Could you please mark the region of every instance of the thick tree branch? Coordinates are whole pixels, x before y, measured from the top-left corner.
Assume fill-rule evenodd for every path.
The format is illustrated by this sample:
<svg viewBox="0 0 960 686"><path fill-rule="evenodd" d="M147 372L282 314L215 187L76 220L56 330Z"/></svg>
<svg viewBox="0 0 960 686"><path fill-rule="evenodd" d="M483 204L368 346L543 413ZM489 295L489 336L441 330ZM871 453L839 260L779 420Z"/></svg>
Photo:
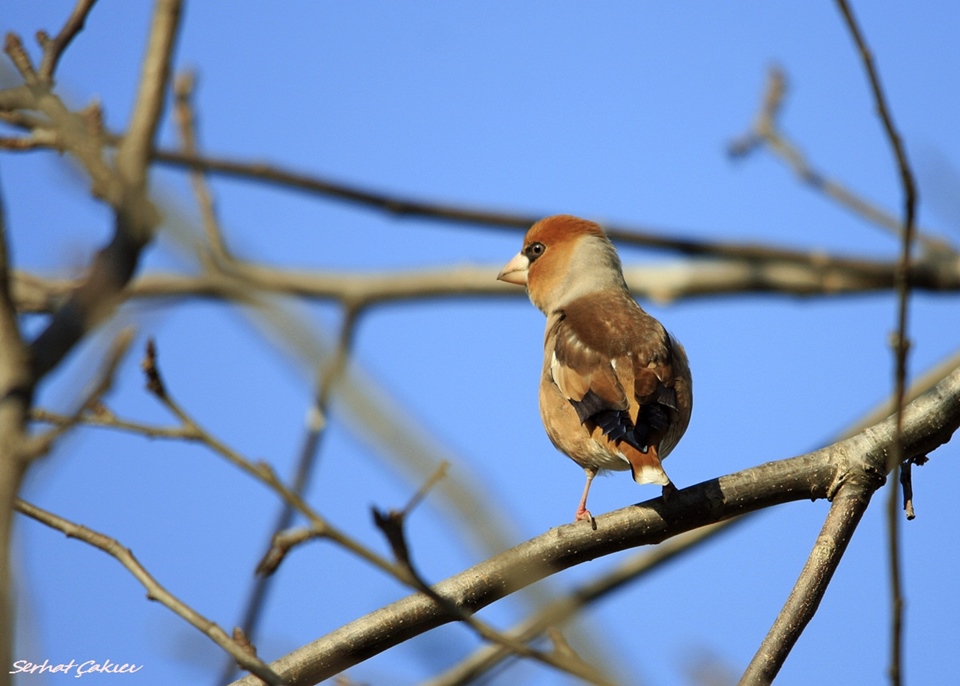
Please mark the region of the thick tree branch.
<svg viewBox="0 0 960 686"><path fill-rule="evenodd" d="M578 586L541 608L537 612L509 631L508 635L522 641L529 641L557 626L561 626L588 606L605 598L624 587L645 577L648 572L661 569L663 564L695 549L703 542L745 520L738 517L692 531L662 543L649 552L636 554L609 572ZM472 682L512 655L511 651L500 645L490 644L483 646L455 666L421 684L420 686L458 686Z"/></svg>
<svg viewBox="0 0 960 686"><path fill-rule="evenodd" d="M11 665L13 656L13 600L11 594L11 546L13 511L13 503L19 491L27 460L25 445L27 441L26 423L30 406L28 351L21 336L12 294L9 246L6 225L6 215L2 192L0 192L0 665ZM0 686L11 682L7 669L0 669Z"/></svg>
<svg viewBox="0 0 960 686"><path fill-rule="evenodd" d="M597 532L582 523L561 526L435 585L436 592L466 609L476 611L532 583L587 560L637 546L659 542L683 532L780 503L835 496L847 481L867 482L873 490L882 485L895 432L895 419L889 418L857 435L812 453L765 464L683 489L664 502L659 498L597 517ZM411 595L355 621L274 662L271 667L295 684L314 684L425 631L452 620L424 595ZM904 457L924 455L948 441L960 424L960 371L956 371L907 407L904 416ZM236 685L252 686L253 682L245 678Z"/></svg>
<svg viewBox="0 0 960 686"><path fill-rule="evenodd" d="M609 593L643 576L648 571L660 568L660 564L705 542L726 531L731 525L746 521L750 517L741 517L699 529L662 543L648 553L635 555L610 573L589 582L544 607L512 631L520 637L528 639L544 630L552 624L560 623L586 605L604 597ZM496 665L510 654L496 646L483 646L452 668L422 684L421 686L456 686L470 682ZM906 400L913 401L960 367L960 350L918 377L908 391ZM849 438L884 420L890 414L891 400L888 398L836 437L838 441ZM912 463L907 460L905 468Z"/></svg>
<svg viewBox="0 0 960 686"><path fill-rule="evenodd" d="M469 609L463 608L437 592L425 582L413 564L404 528L405 517L418 500L417 495L402 512L393 511L386 513L373 509L374 520L389 542L399 566L405 573L406 583L433 601L444 614L471 627L480 637L516 655L538 661L561 671L577 676L584 681L599 686L613 686L611 682L594 667L583 661L571 650L558 650L548 653L535 649L511 635L500 632L485 622L478 619ZM445 471L447 465L442 465L438 475ZM421 489L419 495L425 492Z"/></svg>

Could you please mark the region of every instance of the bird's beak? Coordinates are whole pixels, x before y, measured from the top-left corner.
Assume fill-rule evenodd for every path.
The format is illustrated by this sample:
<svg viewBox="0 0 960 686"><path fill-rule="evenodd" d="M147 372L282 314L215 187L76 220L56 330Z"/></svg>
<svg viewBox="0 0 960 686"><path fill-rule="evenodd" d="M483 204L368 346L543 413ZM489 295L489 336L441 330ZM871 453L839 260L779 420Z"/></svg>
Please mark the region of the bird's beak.
<svg viewBox="0 0 960 686"><path fill-rule="evenodd" d="M518 253L505 265L498 275L496 279L509 283L520 285L526 285L530 263L529 259L523 253Z"/></svg>

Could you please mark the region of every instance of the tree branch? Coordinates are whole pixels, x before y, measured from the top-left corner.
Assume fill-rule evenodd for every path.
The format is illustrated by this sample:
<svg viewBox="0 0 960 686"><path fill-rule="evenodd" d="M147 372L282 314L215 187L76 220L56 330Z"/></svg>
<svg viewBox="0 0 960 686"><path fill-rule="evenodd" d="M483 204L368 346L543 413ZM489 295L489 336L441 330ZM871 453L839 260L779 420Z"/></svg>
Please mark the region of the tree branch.
<svg viewBox="0 0 960 686"><path fill-rule="evenodd" d="M159 371L155 347L151 340L148 344L147 354L141 366L147 377L147 387L172 415L180 420L185 434L190 438L205 445L238 469L262 483L276 493L281 500L306 518L316 532L316 537L322 537L337 544L393 577L397 574L395 566L338 529L307 504L300 494L294 492L278 477L271 465L262 461L254 463L228 446L204 429L169 393Z"/></svg>
<svg viewBox="0 0 960 686"><path fill-rule="evenodd" d="M194 155L198 154L196 116L193 104L193 99L197 76L192 72L186 72L179 75L174 82L174 113L178 126L183 151L187 154ZM190 180L200 213L204 232L206 236L209 249L215 260L231 260L214 207L213 195L204 174L197 170L191 170Z"/></svg>
<svg viewBox="0 0 960 686"><path fill-rule="evenodd" d="M659 544L651 551L634 555L611 571L597 578L579 585L555 600L549 603L507 633L511 637L523 641L529 641L558 625L562 625L586 607L645 577L648 572L661 569L662 565L698 547L701 543L742 522L744 518L736 518L700 528ZM513 654L502 645L484 645L455 666L421 684L421 686L459 686L474 681Z"/></svg>
<svg viewBox="0 0 960 686"><path fill-rule="evenodd" d="M43 82L51 83L59 61L63 53L79 32L84 29L86 18L97 0L78 0L70 16L59 33L55 38L50 39L45 32L38 32L37 36L44 52L38 72L39 77Z"/></svg>
<svg viewBox="0 0 960 686"><path fill-rule="evenodd" d="M11 556L13 503L19 491L27 461L25 447L28 438L26 425L30 404L30 388L28 352L20 333L17 315L11 291L11 263L6 225L6 214L2 193L0 189L0 438L0 543L0 665L11 665L13 656L14 617L11 578ZM0 686L11 682L7 669L0 667Z"/></svg>
<svg viewBox="0 0 960 686"><path fill-rule="evenodd" d="M359 310L347 307L342 324L336 350L318 375L314 396L307 414L307 424L298 457L291 488L294 493L302 495L306 490L319 457L319 453L327 422L327 415L329 403L342 378L352 350ZM273 577L272 572L291 547L319 534L314 528L297 532L294 541L284 537L286 530L292 525L295 512L288 503L283 503L273 527L267 553L250 590L239 626L248 637L255 638L261 615ZM226 665L218 684L226 683L232 679L236 671L233 665Z"/></svg>
<svg viewBox="0 0 960 686"><path fill-rule="evenodd" d="M548 213L513 213L419 199L358 187L336 180L294 171L273 165L205 155L196 155L168 149L156 149L152 158L159 163L233 177L326 197L401 217L418 218L515 230L524 230ZM737 243L708 240L682 236L676 231L655 228L631 226L602 222L611 239L616 242L693 256L727 258L752 262L779 262L817 267L823 260L823 254L753 243ZM863 261L851 258L833 265L839 268L856 270ZM105 135L105 142L114 144L123 138L116 134ZM12 125L27 126L25 122L15 119L7 119ZM32 147L43 147L38 140ZM56 143L49 143L50 147L57 147Z"/></svg>
<svg viewBox="0 0 960 686"><path fill-rule="evenodd" d="M48 326L31 345L33 382L37 382L56 366L81 338L114 310L122 299L121 292L136 271L141 251L148 241L159 218L146 194L147 165L161 111L169 74L180 9L180 0L157 0L135 108L128 133L119 146L116 157L116 185L120 190L113 198L115 210L115 230L112 240L95 258L87 277L59 310ZM97 169L100 155L98 150L83 156ZM77 116L67 113L60 117L66 123L74 122ZM78 148L98 148L98 141L89 141Z"/></svg>
<svg viewBox="0 0 960 686"><path fill-rule="evenodd" d="M894 393L896 424L896 436L893 449L888 457L888 470L893 473L887 505L890 559L889 564L891 595L890 679L894 686L902 684L903 603L901 583L899 535L899 517L897 502L900 464L914 456L905 455L901 448L901 439L909 341L907 336L910 283L910 267L912 246L915 232L915 217L917 193L913 175L900 136L897 131L869 48L846 0L836 1L856 45L864 68L868 77L877 112L894 155L903 193L903 215L901 252L896 272L897 308L897 327L894 341Z"/></svg>
<svg viewBox="0 0 960 686"><path fill-rule="evenodd" d="M739 682L740 686L756 686L771 684L803 631L816 612L844 552L869 503L877 484L868 479L852 478L842 484L834 499L823 528L805 565L783 608Z"/></svg>
<svg viewBox="0 0 960 686"><path fill-rule="evenodd" d="M74 523L17 498L15 505L16 510L72 538L78 539L107 553L119 561L141 584L146 589L148 599L157 601L198 629L224 650L244 668L272 685L281 686L286 682L259 659L245 650L226 634L224 630L170 593L143 567L130 550L114 539L86 527Z"/></svg>
<svg viewBox="0 0 960 686"><path fill-rule="evenodd" d="M118 146L116 157L117 170L124 182L132 188L142 190L146 185L148 165L168 86L175 40L177 35L181 10L181 0L156 0L148 44L141 70L137 99L126 134Z"/></svg>
<svg viewBox="0 0 960 686"><path fill-rule="evenodd" d="M246 302L253 291L316 299L331 299L356 307L443 297L477 296L522 297L522 292L492 278L500 267L495 265L444 267L370 274L332 271L306 272L233 262L226 271L207 271L198 275L151 273L137 278L123 292L127 299L182 299L196 297ZM674 263L626 266L623 273L635 296L663 303L698 297L719 297L749 293L779 294L803 297L843 295L889 291L894 287L896 263L881 261L864 261L858 269L848 269L825 257L821 266L778 263L752 263L746 260L692 260ZM76 283L68 280L46 278L20 271L14 273L13 292L19 312L54 312ZM933 292L960 292L960 261L928 261L912 265L911 282L915 289Z"/></svg>
<svg viewBox="0 0 960 686"><path fill-rule="evenodd" d="M444 614L471 627L482 639L489 641L514 654L541 662L558 670L572 674L589 683L599 686L612 686L612 682L607 679L594 667L585 662L571 650L548 653L533 648L511 635L502 633L474 616L473 612L458 605L437 592L425 582L414 566L404 530L405 516L416 503L417 497L401 512L392 511L385 513L373 508L374 521L384 534L391 546L398 564L403 571L407 584L433 601ZM442 464L440 474L447 467Z"/></svg>
<svg viewBox="0 0 960 686"><path fill-rule="evenodd" d="M779 117L787 90L787 76L779 67L773 67L768 72L766 86L760 107L749 132L730 143L728 150L731 157L743 157L762 145L766 145L770 151L785 162L801 181L869 222L886 229L902 240L903 234L903 224L897 217L858 195L839 182L832 179L812 166L802 152L781 130ZM958 252L941 238L917 231L917 240L929 254L947 258L955 256Z"/></svg>
<svg viewBox="0 0 960 686"><path fill-rule="evenodd" d="M865 480L873 490L882 485L896 421L890 418L857 435L812 453L765 464L683 489L664 502L659 498L597 517L598 531L580 523L561 526L483 562L434 586L435 592L473 612L547 576L594 558L641 545L659 542L683 532L780 503L836 496L842 485L852 479ZM452 620L423 595L414 594L344 626L272 663L273 668L297 685L316 683L417 635ZM955 372L907 407L904 416L904 457L925 454L948 441L960 424L960 371ZM252 680L242 679L236 685L252 686Z"/></svg>

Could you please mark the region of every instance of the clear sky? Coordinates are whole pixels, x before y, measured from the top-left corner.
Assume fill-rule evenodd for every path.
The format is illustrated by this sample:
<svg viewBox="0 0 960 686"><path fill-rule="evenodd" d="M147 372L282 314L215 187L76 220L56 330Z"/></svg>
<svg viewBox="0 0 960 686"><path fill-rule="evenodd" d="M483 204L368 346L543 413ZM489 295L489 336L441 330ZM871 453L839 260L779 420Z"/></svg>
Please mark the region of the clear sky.
<svg viewBox="0 0 960 686"><path fill-rule="evenodd" d="M893 237L799 183L782 162L763 152L731 161L726 146L751 125L769 66L780 65L790 81L781 127L820 171L895 214L901 207L899 180L856 52L833 3L327 2L187 3L175 68L195 70L201 146L210 154L259 161L417 199L537 215L563 212L667 233L893 259L899 249ZM389 550L370 520L369 507L401 507L423 480L372 436L399 421L452 463L451 476L475 485L510 546L572 520L583 472L549 445L536 406L544 318L519 291L514 298L452 298L380 306L365 314L357 329L355 370L376 383L385 416L360 418L349 403L336 404L308 500L335 524L386 555ZM642 303L686 345L694 375L696 402L690 430L665 465L679 487L820 447L884 398L891 388L895 298L887 294L807 299L777 295L701 298L666 304ZM229 630L237 621L278 505L275 495L200 447L88 429L78 431L30 473L23 495L29 501L121 540L168 589ZM829 505L821 500L780 506L590 609L569 635L573 646L596 652L623 684L690 685L697 665L714 661L738 675L764 637L812 547ZM137 363L144 338L156 338L167 383L179 401L220 439L251 459L266 459L286 478L292 471L311 391L311 364L274 346L279 336L250 313L218 301L134 305L122 317L138 329L137 351L122 366L109 405L120 416L160 423L173 421L144 390ZM18 659L63 663L90 659L143 664L134 677L84 677L83 684L213 683L224 657L205 637L154 602L117 562L100 552L22 518L17 529ZM214 179L217 208L232 249L241 257L294 269L381 272L463 264L489 268L490 278L520 248L521 232L389 217L368 209L230 179ZM928 3L854 2L920 185L920 223L955 244L960 243L960 94L960 5L942 0ZM953 488L960 476L956 444L947 444L915 476L917 520L902 525L906 603L906 673L909 684L945 684L955 677L960 559L953 535L960 525ZM875 498L816 616L788 660L777 683L885 683L888 599L883 496ZM75 275L112 230L108 211L86 197L86 183L55 153L0 155L0 179L17 267L52 275ZM294 551L278 572L257 643L262 658L273 659L407 592L398 584L324 542ZM57 88L74 107L99 99L110 127L121 131L131 109L149 18L149 3L100 0L60 66ZM463 626L447 626L349 671L355 681L383 686L417 683L469 653L478 641ZM466 533L439 491L411 516L409 533L420 570L438 581L490 555ZM184 173L166 168L154 173L155 196L168 204L168 226L144 259L143 272L197 270L182 246L200 224ZM912 299L910 369L918 374L956 350L960 333L956 296L920 294ZM70 0L4 0L0 27L30 40L38 28L56 33L73 5ZM78 349L40 393L42 406L64 409L101 359L105 335ZM590 507L596 515L658 495L620 473L595 482ZM295 318L327 343L336 337L340 312L328 302L292 306ZM629 551L552 577L539 591L552 596L617 564ZM541 666L515 663L490 683L549 685L572 682ZM481 614L504 629L526 615L530 600L516 597ZM682 257L624 247L627 265L668 264ZM160 132L164 146L177 143L169 115ZM20 679L24 685L65 683L57 675ZM0 80L14 79L5 60Z"/></svg>

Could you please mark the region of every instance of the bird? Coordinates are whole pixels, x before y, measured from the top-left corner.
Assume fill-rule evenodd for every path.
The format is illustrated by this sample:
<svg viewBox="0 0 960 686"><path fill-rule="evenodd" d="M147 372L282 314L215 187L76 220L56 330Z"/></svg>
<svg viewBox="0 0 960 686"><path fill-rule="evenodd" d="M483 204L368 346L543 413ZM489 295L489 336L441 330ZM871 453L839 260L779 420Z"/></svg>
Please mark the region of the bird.
<svg viewBox="0 0 960 686"><path fill-rule="evenodd" d="M617 251L600 224L570 215L553 215L535 222L525 235L522 249L499 271L498 280L526 287L530 302L547 316L539 394L541 420L552 444L585 470L586 482L574 519L596 522L586 505L593 478L602 471L631 471L635 483L662 485L664 499L677 490L661 465L687 429L692 411L692 380L685 348L652 316L642 309L628 290Z"/></svg>

